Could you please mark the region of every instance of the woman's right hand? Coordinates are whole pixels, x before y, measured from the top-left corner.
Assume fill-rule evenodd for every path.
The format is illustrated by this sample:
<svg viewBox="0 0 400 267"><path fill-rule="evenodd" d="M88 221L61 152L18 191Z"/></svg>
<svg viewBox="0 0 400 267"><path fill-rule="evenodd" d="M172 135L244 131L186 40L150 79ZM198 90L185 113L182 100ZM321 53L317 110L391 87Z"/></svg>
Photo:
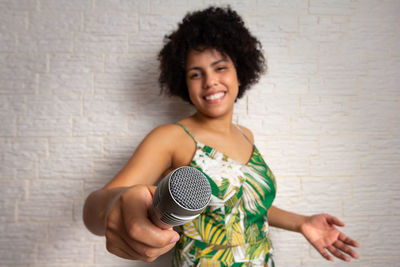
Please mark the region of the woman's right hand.
<svg viewBox="0 0 400 267"><path fill-rule="evenodd" d="M107 250L111 253L126 259L147 261L145 262L151 262L161 255L171 250L179 239L179 234L171 228L166 230L161 229L154 225L148 217L148 211L152 204L153 194L156 188L155 186L145 185L135 185L126 190L119 198L109 212L106 221L106 229L105 233Z"/></svg>

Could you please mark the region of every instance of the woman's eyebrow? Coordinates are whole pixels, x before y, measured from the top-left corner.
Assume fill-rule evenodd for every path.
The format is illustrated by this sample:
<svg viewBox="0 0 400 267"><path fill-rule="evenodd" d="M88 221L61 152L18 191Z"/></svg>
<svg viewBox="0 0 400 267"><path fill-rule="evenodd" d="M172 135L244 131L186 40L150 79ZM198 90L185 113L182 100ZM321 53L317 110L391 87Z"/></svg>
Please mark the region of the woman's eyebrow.
<svg viewBox="0 0 400 267"><path fill-rule="evenodd" d="M228 62L228 60L223 58L221 59L220 59L210 64L211 67L216 65L222 62ZM194 66L196 67L192 67L188 69L187 68L187 72L191 71L192 70L201 70L201 67L200 67Z"/></svg>
<svg viewBox="0 0 400 267"><path fill-rule="evenodd" d="M214 66L220 63L221 62L228 62L228 60L224 58L219 60L218 60L212 63L210 66Z"/></svg>

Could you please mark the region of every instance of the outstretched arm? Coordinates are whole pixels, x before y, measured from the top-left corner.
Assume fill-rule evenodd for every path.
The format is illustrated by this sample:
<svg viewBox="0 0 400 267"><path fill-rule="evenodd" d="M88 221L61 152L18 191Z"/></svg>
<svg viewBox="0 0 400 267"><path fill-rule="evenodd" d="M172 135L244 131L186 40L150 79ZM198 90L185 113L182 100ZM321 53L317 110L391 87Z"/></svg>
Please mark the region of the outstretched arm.
<svg viewBox="0 0 400 267"><path fill-rule="evenodd" d="M176 145L173 141L177 139L173 134L176 127L167 125L156 128L144 139L123 169L104 187L91 193L86 200L83 211L83 219L87 228L93 233L99 235L106 235L106 247L108 251L122 258L151 262L174 247L175 243L179 240L179 234L172 229L161 229L154 225L149 218L148 211L152 204L153 194L156 188L153 184L167 171L171 168L172 155Z"/></svg>
<svg viewBox="0 0 400 267"><path fill-rule="evenodd" d="M341 232L334 226L344 226L344 223L335 217L328 214L320 214L309 216L305 216L285 211L274 206L271 206L268 212L268 218L270 226L301 233L324 258L332 261L333 258L327 251L336 257L345 261L350 261L350 256L354 258L358 258L357 253L350 247L359 247L358 243Z"/></svg>

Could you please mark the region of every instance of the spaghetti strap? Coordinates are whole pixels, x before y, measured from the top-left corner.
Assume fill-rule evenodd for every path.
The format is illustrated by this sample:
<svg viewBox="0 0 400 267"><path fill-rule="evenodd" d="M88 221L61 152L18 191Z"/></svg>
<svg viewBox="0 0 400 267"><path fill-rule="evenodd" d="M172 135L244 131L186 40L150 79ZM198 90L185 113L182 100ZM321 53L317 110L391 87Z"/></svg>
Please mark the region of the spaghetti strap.
<svg viewBox="0 0 400 267"><path fill-rule="evenodd" d="M239 126L240 125L234 124L235 126L241 133L251 145L255 145L253 143L242 130Z"/></svg>
<svg viewBox="0 0 400 267"><path fill-rule="evenodd" d="M179 123L175 123L182 128L197 144L198 142L192 133L183 125Z"/></svg>

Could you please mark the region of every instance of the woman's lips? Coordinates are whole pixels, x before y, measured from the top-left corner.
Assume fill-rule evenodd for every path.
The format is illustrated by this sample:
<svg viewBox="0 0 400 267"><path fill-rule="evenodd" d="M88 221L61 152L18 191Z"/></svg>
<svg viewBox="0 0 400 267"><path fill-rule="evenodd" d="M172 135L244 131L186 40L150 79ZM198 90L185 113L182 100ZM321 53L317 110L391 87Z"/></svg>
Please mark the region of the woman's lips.
<svg viewBox="0 0 400 267"><path fill-rule="evenodd" d="M217 93L210 94L206 96L204 96L204 99L210 102L218 102L218 100L220 100L224 97L226 93L224 92L215 92Z"/></svg>

